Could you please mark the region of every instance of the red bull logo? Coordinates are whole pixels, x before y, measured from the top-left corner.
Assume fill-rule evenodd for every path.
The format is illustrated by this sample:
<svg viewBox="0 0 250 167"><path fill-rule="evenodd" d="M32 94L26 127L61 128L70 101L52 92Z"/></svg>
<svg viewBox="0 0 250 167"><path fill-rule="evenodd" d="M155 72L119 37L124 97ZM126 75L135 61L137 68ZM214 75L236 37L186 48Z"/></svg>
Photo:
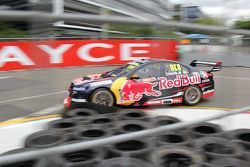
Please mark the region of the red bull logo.
<svg viewBox="0 0 250 167"><path fill-rule="evenodd" d="M162 93L160 91L156 90L154 90L154 86L155 88L158 84L158 82L153 82L156 81L156 78L153 78L150 83L149 81L143 82L136 82L129 80L126 82L121 91L121 96L123 101L130 100L139 101L143 96L144 95L149 96L153 96L157 97L162 95Z"/></svg>
<svg viewBox="0 0 250 167"><path fill-rule="evenodd" d="M199 74L200 73L195 72L194 71L193 76L183 75L178 75L175 80L170 80L164 77L160 77L158 78L159 80L159 90L168 89L175 87L187 86L189 85L200 84L201 82L201 78Z"/></svg>

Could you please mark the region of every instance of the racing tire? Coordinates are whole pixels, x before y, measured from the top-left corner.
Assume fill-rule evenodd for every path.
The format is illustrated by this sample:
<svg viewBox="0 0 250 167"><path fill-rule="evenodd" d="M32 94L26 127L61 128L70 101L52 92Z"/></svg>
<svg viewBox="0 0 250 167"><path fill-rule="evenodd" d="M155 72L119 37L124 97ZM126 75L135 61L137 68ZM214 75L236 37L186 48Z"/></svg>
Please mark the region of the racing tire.
<svg viewBox="0 0 250 167"><path fill-rule="evenodd" d="M92 103L101 105L106 106L110 106L110 107L115 105L115 98L112 92L111 93L108 89L104 88L100 88L98 89L97 89L91 94L90 101Z"/></svg>
<svg viewBox="0 0 250 167"><path fill-rule="evenodd" d="M250 165L249 161L246 161L234 158L221 158L223 159L218 159L211 162L212 165L216 167L227 167L225 166L234 167L249 167Z"/></svg>
<svg viewBox="0 0 250 167"><path fill-rule="evenodd" d="M151 153L151 158L150 158L153 164L158 167L172 166L185 167L200 167L200 165L203 161L204 158L202 154L199 153L188 147L183 146L175 147L165 146L161 146L163 147L160 147Z"/></svg>
<svg viewBox="0 0 250 167"><path fill-rule="evenodd" d="M151 128L151 125L144 121L136 120L125 120L119 123L119 121L116 128L117 135L118 134L123 134L133 132L144 130Z"/></svg>
<svg viewBox="0 0 250 167"><path fill-rule="evenodd" d="M210 161L221 158L237 158L242 157L243 153L243 150L241 146L234 142L224 138L218 137L203 137L196 140L194 140L194 146L197 151L201 151L200 152L205 154L206 156L207 161Z"/></svg>
<svg viewBox="0 0 250 167"><path fill-rule="evenodd" d="M101 163L96 167L116 167L120 166L125 167L152 167L152 165L146 162L139 159L126 157L116 157L118 158L113 158L101 161Z"/></svg>
<svg viewBox="0 0 250 167"><path fill-rule="evenodd" d="M192 138L195 139L202 137L206 137L211 136L215 137L216 136L220 137L221 136L222 138L223 134L223 131L221 127L219 125L207 122L202 122L204 123L197 124L192 126L188 128L188 131Z"/></svg>
<svg viewBox="0 0 250 167"><path fill-rule="evenodd" d="M46 148L60 145L68 140L68 138L62 133L58 132L54 132L46 130L38 132L37 132L30 135L25 139L25 147L28 148Z"/></svg>
<svg viewBox="0 0 250 167"><path fill-rule="evenodd" d="M184 105L185 104L189 106L192 106L198 104L200 101L202 97L202 93L199 87L194 85L192 85L188 87L187 88L184 93L183 98Z"/></svg>
<svg viewBox="0 0 250 167"><path fill-rule="evenodd" d="M113 144L110 145L106 147L107 151L108 151L106 159L107 158L124 157L128 157L137 158L143 160L148 161L150 154L153 149L153 144L151 140L149 139L131 139L133 140L129 140Z"/></svg>

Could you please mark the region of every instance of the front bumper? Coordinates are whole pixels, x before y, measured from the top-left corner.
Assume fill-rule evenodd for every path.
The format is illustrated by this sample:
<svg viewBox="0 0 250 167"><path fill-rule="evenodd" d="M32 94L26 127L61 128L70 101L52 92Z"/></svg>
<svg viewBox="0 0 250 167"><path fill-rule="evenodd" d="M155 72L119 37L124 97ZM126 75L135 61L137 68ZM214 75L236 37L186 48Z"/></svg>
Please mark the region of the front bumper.
<svg viewBox="0 0 250 167"><path fill-rule="evenodd" d="M69 96L66 98L65 98L63 103L64 103L65 108L70 108L72 105L72 103L81 103L88 102L87 99L79 99L73 98Z"/></svg>

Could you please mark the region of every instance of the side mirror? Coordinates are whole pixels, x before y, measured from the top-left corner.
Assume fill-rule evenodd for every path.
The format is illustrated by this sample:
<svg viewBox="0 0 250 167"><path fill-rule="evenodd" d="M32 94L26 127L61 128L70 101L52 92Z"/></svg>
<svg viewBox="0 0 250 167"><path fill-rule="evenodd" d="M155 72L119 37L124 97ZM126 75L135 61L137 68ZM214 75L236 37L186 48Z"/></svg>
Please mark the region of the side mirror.
<svg viewBox="0 0 250 167"><path fill-rule="evenodd" d="M140 77L138 77L138 76L134 74L134 75L131 76L130 79L140 79Z"/></svg>

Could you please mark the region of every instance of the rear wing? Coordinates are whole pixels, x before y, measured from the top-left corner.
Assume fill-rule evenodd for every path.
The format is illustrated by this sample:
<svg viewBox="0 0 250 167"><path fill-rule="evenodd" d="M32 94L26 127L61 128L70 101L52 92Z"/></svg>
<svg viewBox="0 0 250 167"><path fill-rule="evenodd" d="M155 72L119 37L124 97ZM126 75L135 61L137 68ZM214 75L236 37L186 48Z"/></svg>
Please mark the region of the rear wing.
<svg viewBox="0 0 250 167"><path fill-rule="evenodd" d="M208 66L212 66L212 69L206 72L213 72L220 71L222 67L222 62L215 62L205 61L197 60L193 60L190 64L190 66L195 67L198 65L201 65L206 67Z"/></svg>

